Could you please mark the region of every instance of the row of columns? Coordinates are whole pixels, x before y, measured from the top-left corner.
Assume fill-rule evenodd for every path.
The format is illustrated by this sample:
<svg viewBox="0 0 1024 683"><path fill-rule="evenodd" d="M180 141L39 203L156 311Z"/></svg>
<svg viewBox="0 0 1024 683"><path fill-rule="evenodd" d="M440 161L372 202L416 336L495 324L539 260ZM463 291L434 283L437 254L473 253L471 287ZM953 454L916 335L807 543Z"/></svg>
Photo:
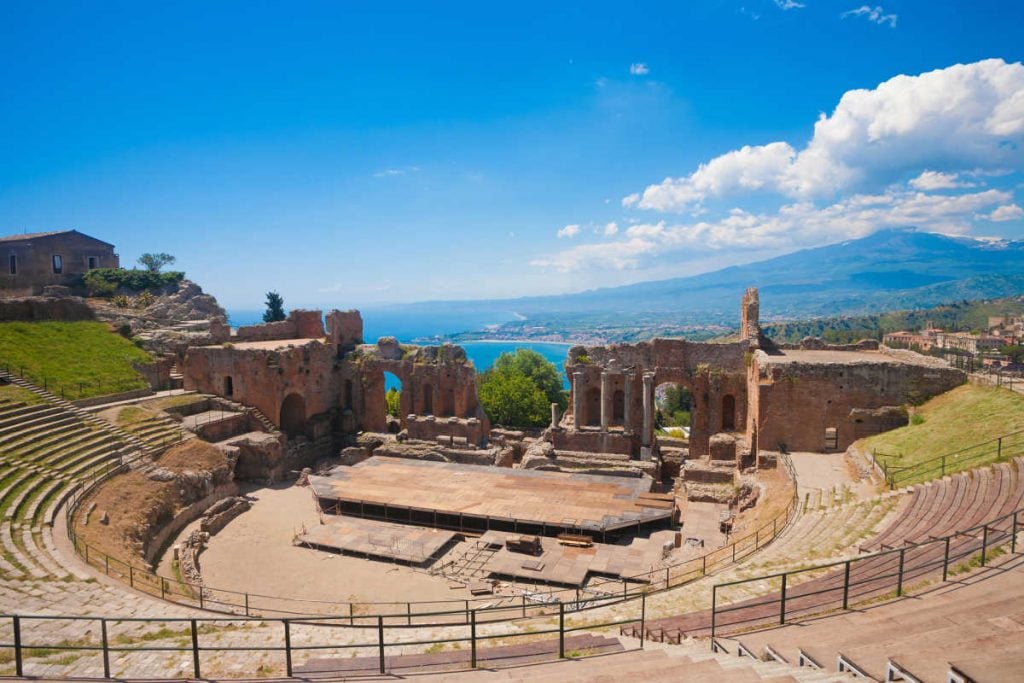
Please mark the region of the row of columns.
<svg viewBox="0 0 1024 683"><path fill-rule="evenodd" d="M654 372L643 372L642 377L642 446L650 446L653 435L655 403L654 399L655 377ZM600 427L602 432L608 432L612 418L613 402L612 378L615 373L606 370L601 372ZM584 393L583 389L586 373L582 371L573 372L573 425L575 430L580 430L582 423ZM632 411L635 389L635 374L631 372L625 375L623 427L627 434L632 433L635 429ZM552 420L554 426L556 418L556 411L553 407Z"/></svg>

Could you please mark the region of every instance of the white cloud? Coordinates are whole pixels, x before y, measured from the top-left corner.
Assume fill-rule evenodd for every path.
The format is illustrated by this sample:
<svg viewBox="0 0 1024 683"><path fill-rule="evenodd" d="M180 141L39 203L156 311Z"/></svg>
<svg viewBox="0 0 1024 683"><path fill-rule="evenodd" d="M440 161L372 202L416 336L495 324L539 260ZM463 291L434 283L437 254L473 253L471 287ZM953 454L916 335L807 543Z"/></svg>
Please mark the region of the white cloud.
<svg viewBox="0 0 1024 683"><path fill-rule="evenodd" d="M1015 220L1024 217L1024 209L1016 204L1006 204L998 207L989 214L981 217L994 222L1001 222Z"/></svg>
<svg viewBox="0 0 1024 683"><path fill-rule="evenodd" d="M558 239L564 238L568 238L570 239L576 236L580 231L580 226L576 224L569 224L558 230L557 235Z"/></svg>
<svg viewBox="0 0 1024 683"><path fill-rule="evenodd" d="M974 183L967 182L960 180L958 173L949 173L930 171L924 171L917 177L909 181L909 184L916 189L926 191L961 188L968 187L975 187Z"/></svg>
<svg viewBox="0 0 1024 683"><path fill-rule="evenodd" d="M881 6L872 7L866 5L844 12L839 16L844 19L851 16L858 17L864 17L869 21L881 25L888 23L891 28L895 28L898 17L895 13L891 13L887 14Z"/></svg>
<svg viewBox="0 0 1024 683"><path fill-rule="evenodd" d="M805 7L805 5L794 0L774 0L775 4L781 9L785 10L796 9Z"/></svg>
<svg viewBox="0 0 1024 683"><path fill-rule="evenodd" d="M645 63L632 63L629 68L630 74L635 75L646 75L650 72L648 65Z"/></svg>
<svg viewBox="0 0 1024 683"><path fill-rule="evenodd" d="M956 65L915 76L899 75L870 90L852 90L845 93L830 116L822 114L815 124L813 136L804 148L796 151L788 142L774 142L727 152L703 164L689 175L667 179L622 199L623 206L664 211L684 211L707 200L757 191L774 192L793 199L833 198L841 192L879 189L910 172L919 173L930 167L973 168L987 170L1024 167L1024 67L1019 63L1008 64L999 58L964 65Z"/></svg>
<svg viewBox="0 0 1024 683"><path fill-rule="evenodd" d="M608 222L604 227L603 231L603 235L607 237L613 236L619 232L619 225L615 222Z"/></svg>
<svg viewBox="0 0 1024 683"><path fill-rule="evenodd" d="M380 178L395 177L417 172L421 170L419 166L408 166L410 167L386 169L374 173L373 178Z"/></svg>
<svg viewBox="0 0 1024 683"><path fill-rule="evenodd" d="M596 268L633 269L650 265L658 259L729 250L764 251L810 247L865 236L881 228L914 226L920 229L949 234L964 234L970 231L972 220L979 212L998 206L988 217L992 220L1012 220L1022 210L1011 203L1013 193L994 189L956 195L927 193L905 189L891 189L879 194L857 194L821 208L809 201L799 201L781 207L778 211L757 213L735 208L721 219L669 225L666 221L634 224L626 228L623 238L596 244L584 244L532 261L532 265L567 272Z"/></svg>

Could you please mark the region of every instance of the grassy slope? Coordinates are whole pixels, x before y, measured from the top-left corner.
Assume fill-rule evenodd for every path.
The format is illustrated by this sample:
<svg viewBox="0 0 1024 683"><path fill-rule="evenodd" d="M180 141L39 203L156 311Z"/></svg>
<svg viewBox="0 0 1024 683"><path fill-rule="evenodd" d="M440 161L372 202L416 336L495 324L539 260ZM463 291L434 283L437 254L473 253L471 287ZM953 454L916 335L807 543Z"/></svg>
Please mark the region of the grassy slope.
<svg viewBox="0 0 1024 683"><path fill-rule="evenodd" d="M25 374L30 380L42 385L44 376L50 389L59 393L61 385L65 387L68 398L86 397L145 387L147 382L131 366L132 362L147 362L151 360L149 355L122 337L111 332L106 324L97 322L0 322L0 366L9 366L16 374L23 366ZM85 385L79 393L80 384Z"/></svg>
<svg viewBox="0 0 1024 683"><path fill-rule="evenodd" d="M14 385L0 385L0 402L18 402L28 404L35 404L44 401L41 397L30 391Z"/></svg>
<svg viewBox="0 0 1024 683"><path fill-rule="evenodd" d="M965 385L932 399L915 410L925 421L861 440L860 445L864 451L901 456L888 461L901 466L910 465L932 458L964 449L1024 429L1024 395L1000 388ZM988 460L995 460L994 448L989 447L971 452L991 451L992 457ZM1024 439L1017 437L1010 441L1019 445ZM984 459L972 461L971 466L981 465Z"/></svg>

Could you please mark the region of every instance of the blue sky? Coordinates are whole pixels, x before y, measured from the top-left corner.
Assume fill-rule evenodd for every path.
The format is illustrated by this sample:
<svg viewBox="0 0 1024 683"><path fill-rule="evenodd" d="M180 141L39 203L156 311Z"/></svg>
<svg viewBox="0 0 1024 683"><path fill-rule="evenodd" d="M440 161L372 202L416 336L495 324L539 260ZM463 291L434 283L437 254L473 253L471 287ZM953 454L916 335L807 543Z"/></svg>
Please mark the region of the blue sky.
<svg viewBox="0 0 1024 683"><path fill-rule="evenodd" d="M951 233L1024 238L1024 66L1024 2L891 2L759 0L656 3L417 3L368 8L366 3L57 3L0 1L0 233L75 228L115 243L126 264L147 250L174 253L185 271L228 306L258 308L267 289L279 289L289 305L366 306L387 302L554 293L695 273L905 224Z"/></svg>

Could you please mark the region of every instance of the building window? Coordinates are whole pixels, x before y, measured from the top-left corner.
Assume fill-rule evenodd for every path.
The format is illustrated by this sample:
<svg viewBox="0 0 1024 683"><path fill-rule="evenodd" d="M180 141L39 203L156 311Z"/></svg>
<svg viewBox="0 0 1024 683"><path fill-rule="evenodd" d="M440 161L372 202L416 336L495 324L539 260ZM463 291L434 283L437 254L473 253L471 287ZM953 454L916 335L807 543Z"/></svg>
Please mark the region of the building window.
<svg viewBox="0 0 1024 683"><path fill-rule="evenodd" d="M9 272L12 276L17 274L17 256L12 253L9 257Z"/></svg>
<svg viewBox="0 0 1024 683"><path fill-rule="evenodd" d="M96 269L97 267L97 257L93 256L89 256L87 259L87 266L89 270Z"/></svg>
<svg viewBox="0 0 1024 683"><path fill-rule="evenodd" d="M63 263L62 256L58 254L52 255L52 269L54 274L62 274L63 270Z"/></svg>

